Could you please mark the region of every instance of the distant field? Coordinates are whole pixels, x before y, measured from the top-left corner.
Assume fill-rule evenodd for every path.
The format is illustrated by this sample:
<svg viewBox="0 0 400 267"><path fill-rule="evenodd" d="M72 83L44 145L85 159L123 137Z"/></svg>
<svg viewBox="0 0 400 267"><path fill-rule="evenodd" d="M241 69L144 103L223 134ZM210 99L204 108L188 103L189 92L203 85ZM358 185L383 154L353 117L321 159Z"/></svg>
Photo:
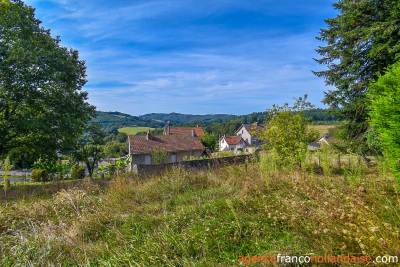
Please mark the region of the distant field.
<svg viewBox="0 0 400 267"><path fill-rule="evenodd" d="M314 125L316 126L311 126L315 129L319 131L320 135L322 135L326 133L327 133L329 128L336 127L333 125Z"/></svg>
<svg viewBox="0 0 400 267"><path fill-rule="evenodd" d="M151 131L155 129L156 128L142 127L123 127L125 128L121 128L117 130L122 133L126 133L128 135L134 135L138 133L139 132L144 132L148 131L149 128Z"/></svg>

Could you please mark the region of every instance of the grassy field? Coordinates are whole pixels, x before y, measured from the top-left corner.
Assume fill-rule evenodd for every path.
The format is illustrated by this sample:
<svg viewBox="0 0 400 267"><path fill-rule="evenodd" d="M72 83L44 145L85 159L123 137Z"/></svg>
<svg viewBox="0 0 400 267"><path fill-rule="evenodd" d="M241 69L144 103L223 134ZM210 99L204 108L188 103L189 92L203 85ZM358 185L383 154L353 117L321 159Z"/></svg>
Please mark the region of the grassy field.
<svg viewBox="0 0 400 267"><path fill-rule="evenodd" d="M319 132L321 136L328 132L328 129L336 126L332 125L314 125L316 126L311 126L315 129L319 131L317 132Z"/></svg>
<svg viewBox="0 0 400 267"><path fill-rule="evenodd" d="M24 197L10 190L8 201L2 200L0 219L1 265L66 266L238 266L240 256L313 255L339 255L400 256L399 232L400 228L400 200L398 194L398 185L393 179L384 163L376 161L370 170L355 160L336 165L334 154L320 154L320 167L314 163L315 155L305 161L301 169L278 168L268 155L263 155L261 161L211 170L192 172L177 168L146 178L133 175L120 176L110 180L105 179L77 181L61 190L51 184L33 189L28 187Z"/></svg>
<svg viewBox="0 0 400 267"><path fill-rule="evenodd" d="M117 130L122 133L126 133L128 135L135 135L139 132L146 132L149 130L147 129L153 130L156 128L142 127L124 127L126 128L121 128Z"/></svg>

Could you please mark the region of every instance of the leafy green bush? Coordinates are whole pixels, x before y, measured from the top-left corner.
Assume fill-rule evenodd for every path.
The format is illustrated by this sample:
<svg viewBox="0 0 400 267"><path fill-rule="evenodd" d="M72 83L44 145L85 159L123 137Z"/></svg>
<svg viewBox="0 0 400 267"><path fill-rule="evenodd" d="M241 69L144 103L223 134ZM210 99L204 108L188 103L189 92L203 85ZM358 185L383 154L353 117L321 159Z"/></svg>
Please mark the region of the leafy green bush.
<svg viewBox="0 0 400 267"><path fill-rule="evenodd" d="M386 73L378 77L377 81L371 83L370 87L371 87L367 95L370 102L370 109L369 113L371 126L375 132L379 135L379 139L381 143L384 156L387 157L397 179L400 183L400 161L397 160L400 158L400 122L399 118L400 114L399 104L400 98L400 62L387 69Z"/></svg>
<svg viewBox="0 0 400 267"><path fill-rule="evenodd" d="M44 169L35 169L37 170L33 170L31 174L31 179L36 182L38 182L43 181L41 182L47 181L49 180L49 176L46 170Z"/></svg>
<svg viewBox="0 0 400 267"><path fill-rule="evenodd" d="M83 166L79 166L75 165L71 167L71 178L74 179L83 179L85 176L85 167Z"/></svg>

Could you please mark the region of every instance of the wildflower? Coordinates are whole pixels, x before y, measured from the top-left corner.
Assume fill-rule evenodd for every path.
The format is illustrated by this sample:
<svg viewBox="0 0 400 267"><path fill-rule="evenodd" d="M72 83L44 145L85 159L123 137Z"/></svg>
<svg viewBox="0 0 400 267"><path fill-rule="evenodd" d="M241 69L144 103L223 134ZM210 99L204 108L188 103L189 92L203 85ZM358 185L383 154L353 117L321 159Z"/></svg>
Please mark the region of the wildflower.
<svg viewBox="0 0 400 267"><path fill-rule="evenodd" d="M377 231L377 227L370 227L370 230L375 233Z"/></svg>
<svg viewBox="0 0 400 267"><path fill-rule="evenodd" d="M364 249L365 247L366 246L362 243L359 244L359 245L361 249Z"/></svg>
<svg viewBox="0 0 400 267"><path fill-rule="evenodd" d="M328 229L324 229L323 231L325 234L329 232L329 230Z"/></svg>
<svg viewBox="0 0 400 267"><path fill-rule="evenodd" d="M344 233L342 234L348 234L348 231L346 230L341 231Z"/></svg>
<svg viewBox="0 0 400 267"><path fill-rule="evenodd" d="M343 250L344 250L348 247L345 245L344 245L340 248Z"/></svg>

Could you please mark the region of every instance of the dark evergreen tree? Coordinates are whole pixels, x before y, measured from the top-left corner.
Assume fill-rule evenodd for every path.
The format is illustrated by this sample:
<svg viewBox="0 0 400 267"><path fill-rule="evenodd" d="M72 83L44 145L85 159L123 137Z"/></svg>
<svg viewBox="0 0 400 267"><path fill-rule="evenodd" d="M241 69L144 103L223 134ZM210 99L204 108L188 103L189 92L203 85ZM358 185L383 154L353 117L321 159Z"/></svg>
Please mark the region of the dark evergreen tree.
<svg viewBox="0 0 400 267"><path fill-rule="evenodd" d="M329 104L331 108L339 111L338 115L347 121L343 127L344 134L354 146L358 146L364 141L365 133L368 128L365 92L369 91L369 82L376 79L379 74L383 74L384 70L398 60L400 48L400 22L400 2L391 0L371 0L367 1L341 0L333 5L339 14L336 18L326 19L327 29L322 29L317 39L324 41L328 44L315 50L322 56L315 61L327 66L327 70L313 72L319 77L323 77L328 85L332 85L337 88L325 92L324 103Z"/></svg>

